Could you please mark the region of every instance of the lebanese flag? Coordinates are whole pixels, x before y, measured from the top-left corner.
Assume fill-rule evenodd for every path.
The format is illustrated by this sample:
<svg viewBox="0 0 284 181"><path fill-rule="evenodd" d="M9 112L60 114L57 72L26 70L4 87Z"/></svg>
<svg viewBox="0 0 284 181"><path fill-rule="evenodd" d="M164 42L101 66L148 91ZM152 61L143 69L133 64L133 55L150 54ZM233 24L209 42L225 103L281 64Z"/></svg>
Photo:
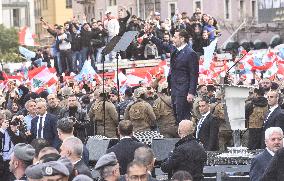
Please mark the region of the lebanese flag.
<svg viewBox="0 0 284 181"><path fill-rule="evenodd" d="M32 70L28 72L28 77L31 83L31 87L33 92L39 93L50 88L50 87L54 87L54 86L57 82L57 78L55 73L50 72L50 70L46 67L43 66Z"/></svg>
<svg viewBox="0 0 284 181"><path fill-rule="evenodd" d="M32 33L28 27L24 27L22 28L21 28L18 34L19 38L19 43L20 45L33 46L39 46L39 44L35 42L35 34Z"/></svg>

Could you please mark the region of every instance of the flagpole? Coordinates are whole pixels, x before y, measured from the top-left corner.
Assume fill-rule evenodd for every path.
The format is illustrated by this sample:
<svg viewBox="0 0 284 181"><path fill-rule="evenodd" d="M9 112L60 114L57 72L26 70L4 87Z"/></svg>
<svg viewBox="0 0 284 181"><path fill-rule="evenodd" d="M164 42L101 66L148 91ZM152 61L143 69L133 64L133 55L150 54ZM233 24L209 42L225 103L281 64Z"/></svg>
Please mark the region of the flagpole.
<svg viewBox="0 0 284 181"><path fill-rule="evenodd" d="M117 101L118 101L117 106L120 102L120 84L118 75L119 73L118 74L119 68L118 67L119 55L120 55L118 51L116 54L116 69L117 73L116 77L117 81L117 92L118 90L117 97L118 98ZM120 110L118 113L118 121L120 121Z"/></svg>
<svg viewBox="0 0 284 181"><path fill-rule="evenodd" d="M222 44L220 48L222 49L230 40L243 26L245 23L246 25L246 18L241 25L233 32L229 38L227 38L227 40Z"/></svg>

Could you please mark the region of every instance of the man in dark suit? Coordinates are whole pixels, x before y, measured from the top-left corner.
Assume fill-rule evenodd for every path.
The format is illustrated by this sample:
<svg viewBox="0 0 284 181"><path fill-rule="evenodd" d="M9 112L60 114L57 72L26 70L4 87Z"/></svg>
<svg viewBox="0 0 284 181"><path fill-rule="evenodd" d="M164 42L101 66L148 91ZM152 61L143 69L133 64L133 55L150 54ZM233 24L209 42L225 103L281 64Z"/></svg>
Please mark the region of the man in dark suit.
<svg viewBox="0 0 284 181"><path fill-rule="evenodd" d="M37 116L31 120L31 131L32 139L39 138L43 138L47 140L53 147L58 148L59 144L59 141L57 133L56 125L57 121L57 117L54 115L47 113L47 104L45 100L46 99L40 98L36 100L37 104L36 103L37 112Z"/></svg>
<svg viewBox="0 0 284 181"><path fill-rule="evenodd" d="M279 94L275 91L270 91L267 93L267 97L269 108L269 110L265 118L262 129L262 141L261 148L265 148L264 138L266 129L267 129L270 127L280 127L283 131L284 129L284 113L282 109L280 108L279 103Z"/></svg>
<svg viewBox="0 0 284 181"><path fill-rule="evenodd" d="M252 161L250 171L250 181L257 181L261 180L262 177L269 164L275 153L275 152L283 147L283 132L281 128L277 127L269 127L265 132L265 139L266 149L261 153L252 159ZM276 179L272 179L270 180L274 180Z"/></svg>
<svg viewBox="0 0 284 181"><path fill-rule="evenodd" d="M191 44L188 44L189 36L186 30L181 29L176 31L173 38L173 45L169 44L165 44L160 40L154 36L150 36L151 38L150 40L159 47L164 50L171 53L170 64L170 70L168 79L169 83L169 87L171 90L172 102L177 122L179 123L182 120L190 118L190 112L192 108L192 104L195 93L196 95L196 91L198 80L199 73L198 75L199 68L198 57L195 51L191 48ZM151 28L145 27L146 32L151 32Z"/></svg>
<svg viewBox="0 0 284 181"><path fill-rule="evenodd" d="M184 120L179 123L178 133L181 139L175 144L175 147L173 151L169 156L161 165L161 170L166 173L168 173L170 178L175 172L176 172L180 170L184 170L189 172L193 177L194 181L199 181L203 180L203 169L205 165L205 163L207 159L207 155L202 145L199 144L196 139L192 136L193 130L193 122L188 120Z"/></svg>
<svg viewBox="0 0 284 181"><path fill-rule="evenodd" d="M202 99L198 102L199 110L202 116L200 120L198 122L196 128L196 139L198 139L203 145L205 150L208 151L217 151L219 147L218 142L219 127L219 123L216 117L213 116L210 112L210 105L209 101L210 101L208 97L202 97Z"/></svg>
<svg viewBox="0 0 284 181"><path fill-rule="evenodd" d="M76 173L81 174L89 176L91 179L92 177L92 175L89 169L82 159L83 151L83 144L81 140L79 138L75 137L69 137L64 140L60 148L61 152L60 153L61 156L66 157L71 161L74 166L74 169L78 172Z"/></svg>
<svg viewBox="0 0 284 181"><path fill-rule="evenodd" d="M122 122L121 120L118 126L118 132L120 136L120 140L118 143L107 150L107 153L114 152L118 160L120 167L120 171L121 175L127 174L126 173L127 169L127 165L134 159L134 153L137 148L144 146L144 144L138 142L132 138L133 130L133 125L131 121L127 120L123 120Z"/></svg>

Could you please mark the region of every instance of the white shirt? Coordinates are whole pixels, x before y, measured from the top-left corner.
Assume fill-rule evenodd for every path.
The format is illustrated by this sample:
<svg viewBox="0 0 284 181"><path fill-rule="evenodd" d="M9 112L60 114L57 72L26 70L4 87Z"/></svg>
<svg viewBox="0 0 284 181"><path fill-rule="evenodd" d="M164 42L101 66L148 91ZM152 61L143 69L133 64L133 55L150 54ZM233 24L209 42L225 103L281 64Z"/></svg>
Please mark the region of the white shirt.
<svg viewBox="0 0 284 181"><path fill-rule="evenodd" d="M269 109L269 111L270 111L265 120L264 123L266 123L266 122L270 116L278 106L278 104L274 106Z"/></svg>
<svg viewBox="0 0 284 181"><path fill-rule="evenodd" d="M41 134L36 136L38 137L36 138L44 138L43 135L44 126L45 122L46 114L47 114L46 112L43 116L37 115L39 116L37 124L37 132L39 130L40 120L42 117L42 127ZM38 135L38 132L37 133Z"/></svg>
<svg viewBox="0 0 284 181"><path fill-rule="evenodd" d="M185 43L185 44L177 48L178 51L180 51L186 47L187 45L187 43Z"/></svg>
<svg viewBox="0 0 284 181"><path fill-rule="evenodd" d="M120 140L124 139L131 138L130 136L124 136L120 138Z"/></svg>
<svg viewBox="0 0 284 181"><path fill-rule="evenodd" d="M269 153L270 154L273 156L276 154L274 152L270 150L266 147L266 149Z"/></svg>
<svg viewBox="0 0 284 181"><path fill-rule="evenodd" d="M202 125L207 116L209 115L210 111L209 111L203 115L202 116L202 117L198 123L197 126L196 134L196 138L198 139L198 135Z"/></svg>

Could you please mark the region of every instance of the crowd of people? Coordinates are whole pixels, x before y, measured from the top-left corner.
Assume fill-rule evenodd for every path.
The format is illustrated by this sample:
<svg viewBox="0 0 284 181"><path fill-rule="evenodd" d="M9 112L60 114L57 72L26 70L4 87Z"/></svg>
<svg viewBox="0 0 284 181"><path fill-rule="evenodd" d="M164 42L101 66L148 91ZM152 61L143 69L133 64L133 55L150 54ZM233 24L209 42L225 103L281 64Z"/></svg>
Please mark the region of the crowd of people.
<svg viewBox="0 0 284 181"><path fill-rule="evenodd" d="M76 73L80 71L85 61L90 59L94 68L95 68L97 63L101 63L102 61L109 62L116 58L116 53L112 52L106 56L102 56L102 51L107 43L109 43L112 38L117 35L121 36L127 31L138 31L139 34L126 50L119 55L124 59L134 60L153 59L158 58L165 59L170 57L169 53L146 39L142 39L145 33L144 28L149 25L154 29L154 34L165 43L172 43L172 39L175 31L182 29L186 30L189 34L192 47L199 55L203 55L204 53L203 47L208 46L220 33L216 19L207 14L203 13L197 8L193 15L190 15L185 12L176 14L172 19L169 18L162 20L159 12L152 12L146 20L143 20L135 15L131 15L129 11L125 8L121 8L118 13L118 17L113 16L113 13L109 11L105 11L105 18L102 20L97 20L93 18L88 22L86 17L83 15L81 21L75 18L71 21L67 21L62 25L51 25L42 18L42 27L46 29L56 40L50 49L51 54L47 54L48 52L46 47L37 51L37 56L33 60L37 66L38 62L39 57L50 66L50 58L54 58L54 63L58 73L68 73L72 72Z"/></svg>
<svg viewBox="0 0 284 181"><path fill-rule="evenodd" d="M147 49L156 46L158 51L170 58L170 73L167 81L162 82L159 77L150 85L142 83L135 87L127 87L124 93L120 94L116 86L93 84L67 79L58 83L56 92L50 93L44 89L39 93L32 92L29 86L23 82L19 85L12 81L7 81L5 89L1 91L0 133L1 143L0 178L7 181L14 180L94 180L90 168L89 151L86 146L89 136L100 135L110 138L119 138L118 143L107 149L106 153L97 160L94 167L99 173L102 180L116 181L121 180L156 180L151 173L156 165L174 181L199 181L204 179L203 169L206 163L207 157L206 151L225 151L228 146L233 146L232 131L226 112L223 88L217 85L198 85L198 55L202 53L203 42L214 40L217 31L216 20L202 13L197 9L193 16L189 18L186 13L175 16L173 23L169 20L162 22L158 13L153 14L154 19L143 21L133 15L128 25L126 23L131 14L124 9L120 11L118 19L112 17L110 12L106 12L107 18L103 21L92 20L90 24L86 22L79 24L74 21L67 23L63 26L58 25L55 29L42 19L43 25L55 37L54 56L58 73L79 71L85 60L92 59L93 63L100 62L100 52L109 39L128 30L139 30L147 44L146 55L149 55ZM259 149L265 149L263 153L253 158L250 172L251 180L282 180L284 171L281 166L283 158L283 137L284 121L282 84L266 79L262 79L258 87L251 90L245 106L245 114L247 130L242 136L242 144L252 150ZM165 160L156 161L154 152L151 148L135 138L134 133L155 130L166 138L180 138ZM130 59L138 55L136 45L134 41L124 56ZM124 10L128 16L123 17ZM162 40L165 36L168 41ZM110 53L109 59L114 54Z"/></svg>
<svg viewBox="0 0 284 181"><path fill-rule="evenodd" d="M155 162L153 150L133 137L133 133L154 130L158 131L166 138L180 138L173 151L169 150L169 158L158 163L163 171L171 177L173 173L179 173L183 176L189 173L180 173L180 169L189 172L193 180L202 180L204 167L207 159L206 151L225 151L227 147L233 146L232 132L229 121L225 118L224 94L219 86L207 85L198 86L197 93L192 104L192 114L191 119L184 119L177 121L173 106L169 95L167 83L155 84L149 86L143 85L127 89L118 102L116 89L108 87L103 91L101 86L94 87L85 94L77 88L78 82L68 82L55 94L49 94L44 91L39 94L30 91L24 85L16 86L15 82L11 81L7 83L7 88L2 94L2 110L0 116L1 126L0 131L2 150L1 174L5 180L21 179L49 179L55 176L71 180L78 175L91 176L89 165L89 154L85 144L89 136L102 135L111 138L119 138L119 142L107 150L106 154L99 159L95 167L99 172L101 177L106 180L110 178L131 180L136 178L153 179L149 173L153 170ZM265 149L267 153L252 160L251 176L252 180L259 180L265 172L266 166L270 168L268 160L263 164L262 159L272 160L274 154L278 155L278 150L282 150L283 127L282 94L278 92L280 88L278 84L267 79L263 79L258 88L252 90L247 100L246 109L247 134L242 136L242 145L252 149ZM278 167L273 164L271 169L266 171L275 171ZM268 179L276 175L268 175ZM21 96L19 90L24 93Z"/></svg>

